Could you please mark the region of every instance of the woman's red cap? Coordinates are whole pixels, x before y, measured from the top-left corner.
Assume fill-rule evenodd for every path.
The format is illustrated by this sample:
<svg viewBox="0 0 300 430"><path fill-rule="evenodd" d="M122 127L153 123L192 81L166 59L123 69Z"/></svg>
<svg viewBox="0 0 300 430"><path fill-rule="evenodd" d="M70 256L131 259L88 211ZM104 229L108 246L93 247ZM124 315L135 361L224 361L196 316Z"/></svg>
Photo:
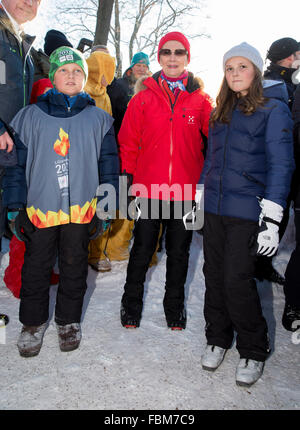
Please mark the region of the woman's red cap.
<svg viewBox="0 0 300 430"><path fill-rule="evenodd" d="M188 52L188 64L190 61L190 44L187 38L180 32L175 32L177 31L173 32L170 32L168 33L164 36L161 39L158 46L158 51L157 55L158 61L159 63L159 52L160 50L166 42L173 40L175 40L181 43L183 43L182 44Z"/></svg>

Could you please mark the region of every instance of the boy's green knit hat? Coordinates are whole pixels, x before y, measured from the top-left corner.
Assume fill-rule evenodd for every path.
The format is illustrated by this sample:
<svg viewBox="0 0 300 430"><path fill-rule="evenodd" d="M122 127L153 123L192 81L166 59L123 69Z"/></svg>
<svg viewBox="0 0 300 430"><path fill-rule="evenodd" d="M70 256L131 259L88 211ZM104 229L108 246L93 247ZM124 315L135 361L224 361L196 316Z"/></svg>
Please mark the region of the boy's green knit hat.
<svg viewBox="0 0 300 430"><path fill-rule="evenodd" d="M88 75L88 66L86 61L84 57L81 52L76 49L67 46L63 46L58 48L52 52L49 59L50 63L49 78L53 84L55 74L58 68L66 64L75 63L81 67L84 73L86 82Z"/></svg>

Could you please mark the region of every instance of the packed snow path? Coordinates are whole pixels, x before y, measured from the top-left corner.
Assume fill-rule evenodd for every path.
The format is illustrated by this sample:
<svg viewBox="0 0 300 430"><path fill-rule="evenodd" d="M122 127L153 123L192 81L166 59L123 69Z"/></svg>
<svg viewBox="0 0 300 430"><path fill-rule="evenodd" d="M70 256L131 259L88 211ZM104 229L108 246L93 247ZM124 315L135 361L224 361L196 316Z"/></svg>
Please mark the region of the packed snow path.
<svg viewBox="0 0 300 430"><path fill-rule="evenodd" d="M300 332L296 339L280 325L284 304L283 287L266 282L258 284L264 312L268 322L272 353L266 364L262 378L251 388L237 387L235 383L235 370L239 357L234 345L227 353L224 361L218 370L213 373L202 370L200 360L205 344L203 309L204 291L202 237L194 233L191 249L189 273L186 286L188 323L185 331L172 331L166 327L162 304L164 288L166 254L164 250L159 256L159 264L149 270L145 287L146 293L143 315L140 328L135 330L128 330L122 327L119 318L119 307L125 279L127 262L114 262L112 272L98 274L89 268L88 287L85 299L82 326L83 337L79 350L63 354L59 349L53 314L56 286L51 287L51 319L40 354L36 357L24 359L19 356L16 344L21 325L18 319L19 300L14 297L2 282L4 270L8 263L8 253L1 256L0 311L9 314L10 322L5 331L5 344L0 342L1 362L0 376L1 380L0 409L36 409L57 410L80 409L124 410L144 409L157 410L270 409L300 409ZM293 245L293 229L290 225L279 254L274 261L274 266L283 274Z"/></svg>

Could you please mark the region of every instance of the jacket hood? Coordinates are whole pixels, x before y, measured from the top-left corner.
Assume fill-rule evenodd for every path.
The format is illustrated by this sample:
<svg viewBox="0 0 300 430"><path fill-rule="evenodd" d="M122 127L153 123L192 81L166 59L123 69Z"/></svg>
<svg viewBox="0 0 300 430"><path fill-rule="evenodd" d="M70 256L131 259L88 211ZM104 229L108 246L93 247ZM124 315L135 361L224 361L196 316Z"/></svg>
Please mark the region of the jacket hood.
<svg viewBox="0 0 300 430"><path fill-rule="evenodd" d="M161 71L154 73L152 77L143 76L137 81L135 89L135 94L140 91L149 87L149 88L153 88L153 84L155 87L155 81L158 85L158 80L161 73ZM197 90L202 90L204 85L202 80L200 80L194 77L193 73L189 72L188 73L188 82L186 88L187 93L191 93Z"/></svg>
<svg viewBox="0 0 300 430"><path fill-rule="evenodd" d="M287 89L285 83L281 81L269 80L264 80L263 83L263 93L264 97L270 98L274 98L282 101L288 104L288 94Z"/></svg>
<svg viewBox="0 0 300 430"><path fill-rule="evenodd" d="M145 80L149 78L149 76L145 75L143 76L142 76L137 80L135 85L134 88L134 94L136 94L143 90L147 89L147 87L144 83Z"/></svg>
<svg viewBox="0 0 300 430"><path fill-rule="evenodd" d="M115 70L116 67L115 62L115 58L111 56L108 53L100 51L95 51L87 58L88 70L88 78L86 84L85 89L91 96L95 95L97 96L101 95L106 92L106 87L101 84L103 75L106 81L107 85L110 85L114 78Z"/></svg>

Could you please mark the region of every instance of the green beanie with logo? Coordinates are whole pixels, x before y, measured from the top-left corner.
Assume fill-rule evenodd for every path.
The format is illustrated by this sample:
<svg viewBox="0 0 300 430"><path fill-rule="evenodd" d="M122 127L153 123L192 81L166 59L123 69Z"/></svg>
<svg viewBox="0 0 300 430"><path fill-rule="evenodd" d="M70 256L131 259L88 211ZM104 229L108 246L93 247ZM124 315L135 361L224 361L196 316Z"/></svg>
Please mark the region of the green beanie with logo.
<svg viewBox="0 0 300 430"><path fill-rule="evenodd" d="M77 65L81 67L84 73L86 82L88 75L88 66L86 61L84 57L81 52L76 49L66 46L62 46L53 51L49 59L50 63L49 78L53 84L55 74L58 68L66 64L76 63Z"/></svg>

